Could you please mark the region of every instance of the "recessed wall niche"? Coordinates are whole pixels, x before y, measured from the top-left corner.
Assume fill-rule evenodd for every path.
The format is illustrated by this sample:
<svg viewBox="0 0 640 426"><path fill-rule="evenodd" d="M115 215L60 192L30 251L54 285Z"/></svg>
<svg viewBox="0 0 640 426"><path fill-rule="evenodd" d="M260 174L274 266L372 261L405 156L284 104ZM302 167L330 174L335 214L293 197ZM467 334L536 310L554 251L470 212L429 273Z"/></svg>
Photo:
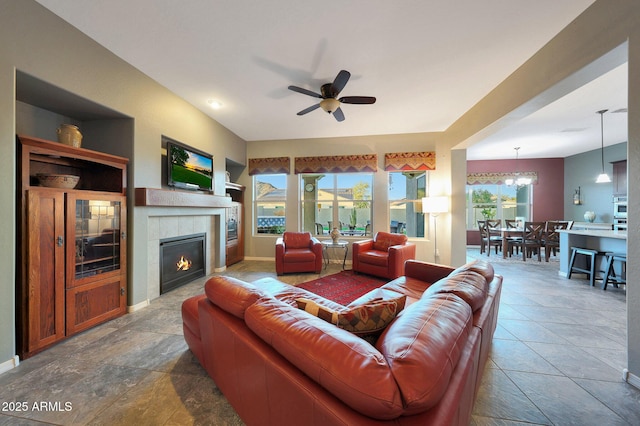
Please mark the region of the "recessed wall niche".
<svg viewBox="0 0 640 426"><path fill-rule="evenodd" d="M15 121L16 133L53 141L57 140L56 129L63 123L73 124L79 127L83 135L82 147L131 159L133 151L133 132L134 126L133 119L123 114L47 82L39 79L21 71L16 71L16 116Z"/></svg>

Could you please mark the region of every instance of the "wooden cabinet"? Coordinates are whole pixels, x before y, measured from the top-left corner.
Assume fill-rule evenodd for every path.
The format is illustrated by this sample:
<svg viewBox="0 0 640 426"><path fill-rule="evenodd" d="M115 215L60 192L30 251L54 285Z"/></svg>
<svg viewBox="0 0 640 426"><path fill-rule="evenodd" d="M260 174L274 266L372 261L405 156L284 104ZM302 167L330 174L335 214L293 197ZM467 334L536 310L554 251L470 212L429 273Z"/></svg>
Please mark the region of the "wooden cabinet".
<svg viewBox="0 0 640 426"><path fill-rule="evenodd" d="M244 234L243 230L244 224L244 202L243 204L245 186L228 182L226 182L226 193L232 197L231 207L226 208L226 265L228 266L243 260L244 258Z"/></svg>
<svg viewBox="0 0 640 426"><path fill-rule="evenodd" d="M613 186L613 196L627 196L627 160L623 160L621 161L613 162L613 180L612 178Z"/></svg>
<svg viewBox="0 0 640 426"><path fill-rule="evenodd" d="M18 227L17 251L20 255L17 264L19 272L16 285L18 353L22 358L26 358L67 337L105 321L124 314L126 310L126 159L44 140L19 136L18 141ZM40 186L38 173L73 175L80 178L76 188L59 188Z"/></svg>

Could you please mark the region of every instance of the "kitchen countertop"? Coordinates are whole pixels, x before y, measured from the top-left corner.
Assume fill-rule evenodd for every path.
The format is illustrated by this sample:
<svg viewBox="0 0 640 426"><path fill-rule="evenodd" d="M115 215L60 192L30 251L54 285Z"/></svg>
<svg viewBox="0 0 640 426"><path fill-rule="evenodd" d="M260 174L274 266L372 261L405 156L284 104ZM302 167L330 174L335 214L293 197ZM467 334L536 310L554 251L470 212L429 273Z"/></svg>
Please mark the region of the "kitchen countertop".
<svg viewBox="0 0 640 426"><path fill-rule="evenodd" d="M596 229L609 230L613 229L613 223L588 222L577 222L577 221L573 223L572 229Z"/></svg>
<svg viewBox="0 0 640 426"><path fill-rule="evenodd" d="M593 237L621 239L627 240L627 231L615 230L607 230L591 229L587 230L573 229L567 230L558 230L558 232L563 233Z"/></svg>

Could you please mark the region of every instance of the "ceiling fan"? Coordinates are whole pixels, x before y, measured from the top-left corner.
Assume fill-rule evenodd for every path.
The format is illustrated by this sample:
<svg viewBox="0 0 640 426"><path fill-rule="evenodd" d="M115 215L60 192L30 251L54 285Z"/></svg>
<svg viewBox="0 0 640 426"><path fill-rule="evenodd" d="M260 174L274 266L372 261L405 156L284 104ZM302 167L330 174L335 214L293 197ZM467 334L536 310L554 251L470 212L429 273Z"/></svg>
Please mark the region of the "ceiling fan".
<svg viewBox="0 0 640 426"><path fill-rule="evenodd" d="M347 83L351 75L347 70L341 70L332 83L326 83L321 86L321 94L299 87L291 85L287 89L300 93L317 98L323 99L319 103L311 106L297 113L300 116L308 113L320 107L326 112L333 115L339 122L344 121L345 117L340 107L340 103L351 104L372 104L376 102L376 98L367 96L348 96L336 98L343 89Z"/></svg>

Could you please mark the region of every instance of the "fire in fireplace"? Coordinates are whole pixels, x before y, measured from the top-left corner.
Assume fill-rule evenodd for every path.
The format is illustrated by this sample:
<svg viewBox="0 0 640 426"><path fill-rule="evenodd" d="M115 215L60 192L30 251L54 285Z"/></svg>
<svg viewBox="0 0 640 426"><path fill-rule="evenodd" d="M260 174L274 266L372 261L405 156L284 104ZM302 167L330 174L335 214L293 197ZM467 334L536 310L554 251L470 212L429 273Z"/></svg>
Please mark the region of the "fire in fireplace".
<svg viewBox="0 0 640 426"><path fill-rule="evenodd" d="M205 275L206 235L203 233L160 240L160 293L162 294L179 287L195 279Z"/></svg>

